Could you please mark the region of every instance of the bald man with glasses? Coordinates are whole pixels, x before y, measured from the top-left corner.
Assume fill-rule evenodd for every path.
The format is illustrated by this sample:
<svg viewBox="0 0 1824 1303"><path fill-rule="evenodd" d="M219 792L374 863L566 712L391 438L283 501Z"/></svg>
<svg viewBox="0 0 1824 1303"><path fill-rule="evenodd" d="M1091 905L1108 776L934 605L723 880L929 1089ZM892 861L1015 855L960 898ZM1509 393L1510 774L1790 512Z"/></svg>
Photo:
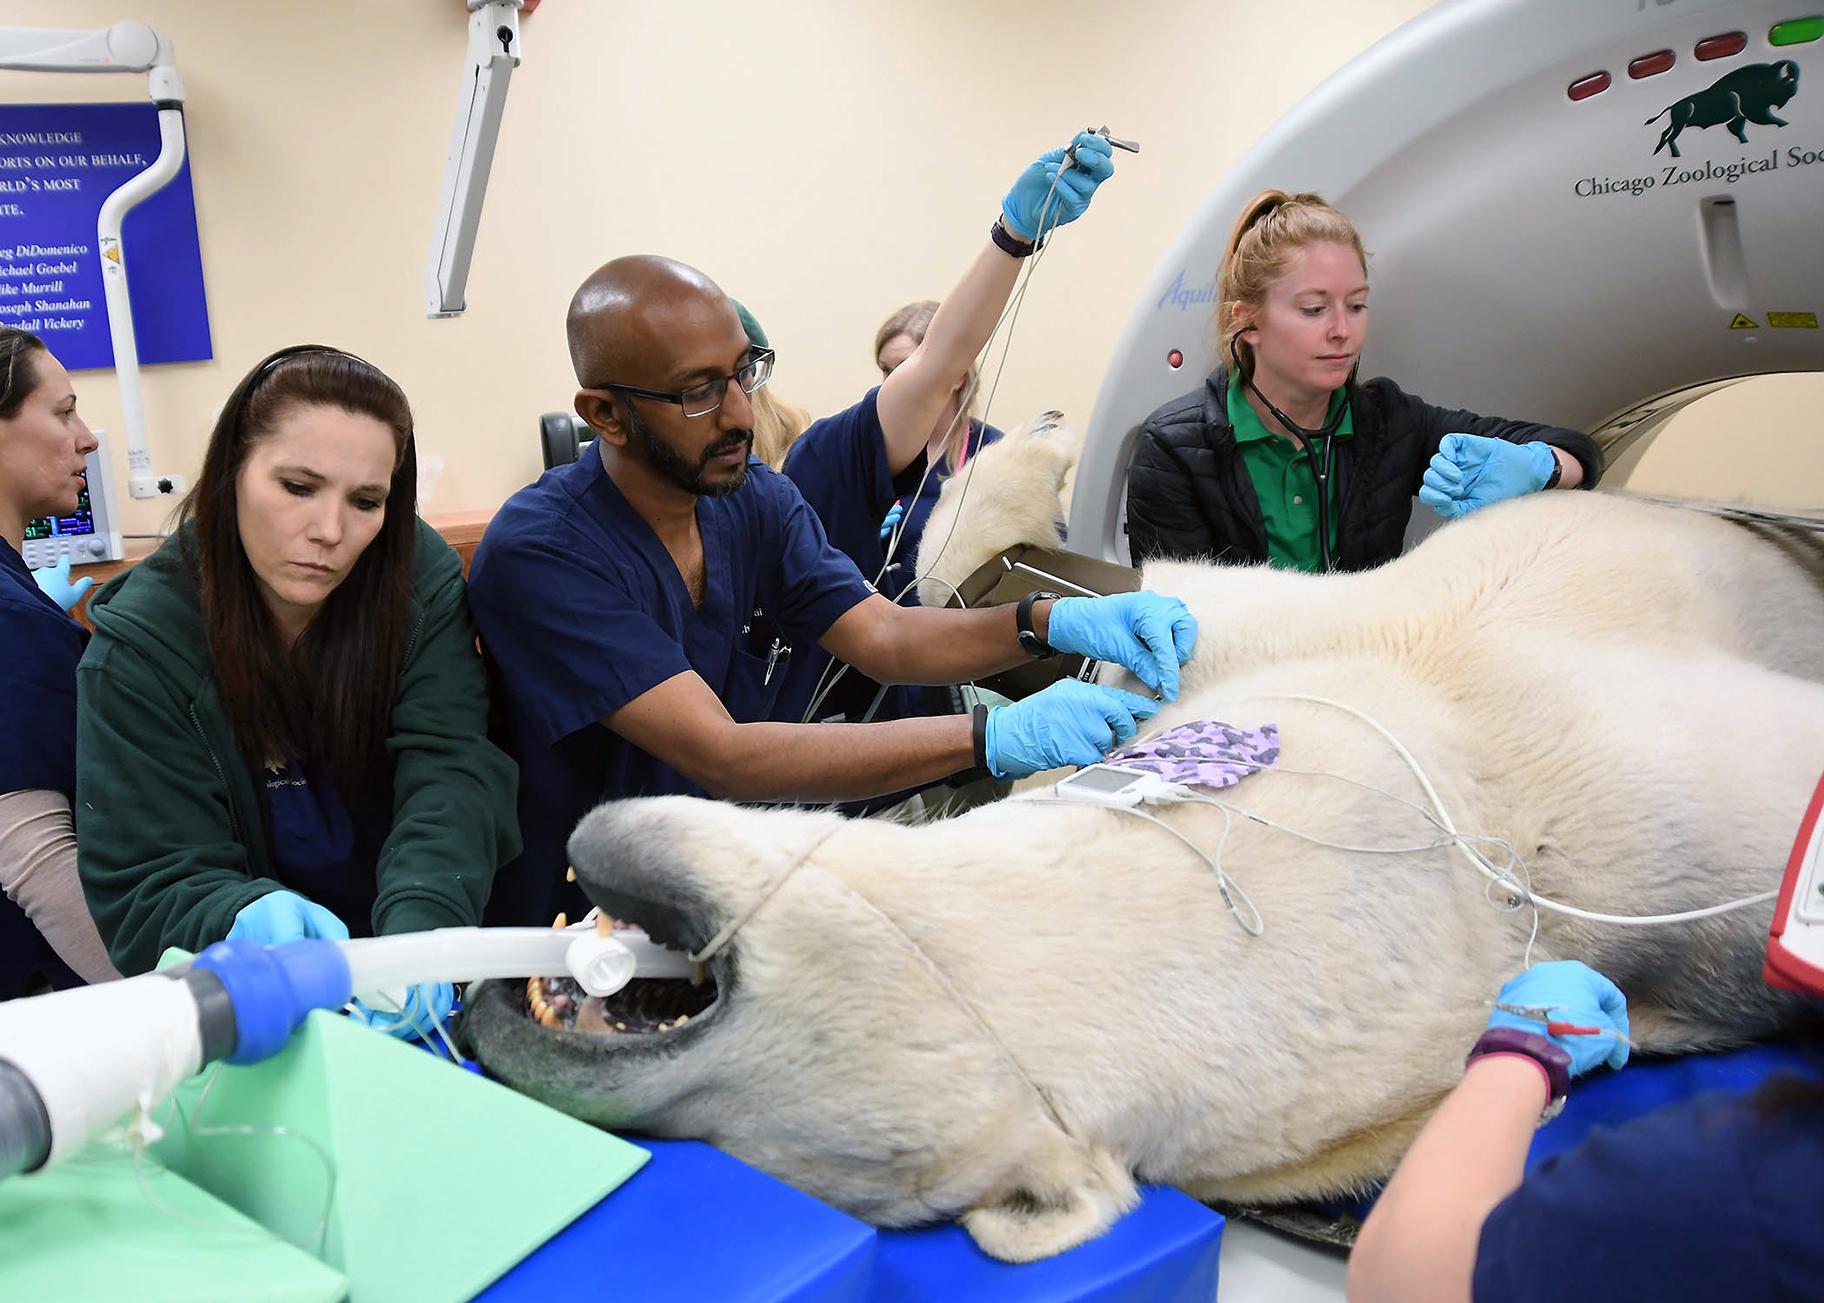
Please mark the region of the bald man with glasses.
<svg viewBox="0 0 1824 1303"><path fill-rule="evenodd" d="M680 793L745 801L839 802L920 786L978 766L1004 778L1096 760L1158 708L1153 699L1068 680L1015 704L958 716L856 724L773 723L769 716L793 650L813 643L879 681L933 684L969 681L1058 650L1121 662L1169 701L1195 639L1195 623L1179 601L1151 594L1042 600L980 611L896 606L880 596L825 534L793 483L750 456L753 415L747 396L768 380L774 355L751 345L732 301L704 274L670 259L641 255L612 261L585 280L570 304L567 339L580 387L574 408L598 436L582 457L513 495L491 523L472 563L470 599L492 671L500 738L520 762L523 859L498 877L489 916L498 923L547 922L553 909L582 903L564 883L565 843L578 818L604 799Z"/></svg>

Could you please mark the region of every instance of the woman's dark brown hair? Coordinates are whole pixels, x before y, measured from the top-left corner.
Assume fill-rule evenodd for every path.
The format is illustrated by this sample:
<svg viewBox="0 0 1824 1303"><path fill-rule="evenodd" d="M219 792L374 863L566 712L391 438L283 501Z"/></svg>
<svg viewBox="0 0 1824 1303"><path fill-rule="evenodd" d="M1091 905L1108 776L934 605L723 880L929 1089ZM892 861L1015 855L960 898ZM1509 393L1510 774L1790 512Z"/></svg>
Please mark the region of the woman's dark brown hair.
<svg viewBox="0 0 1824 1303"><path fill-rule="evenodd" d="M325 766L345 800L372 799L387 788L384 749L407 633L415 535L416 466L410 405L396 383L362 358L321 346L298 346L270 355L235 386L213 430L197 482L179 510L179 525L194 524L193 562L213 673L243 756L253 766L297 760ZM249 450L290 414L318 406L371 417L390 428L395 442L395 464L380 530L292 648L284 647L240 540L237 512L237 479Z"/></svg>
<svg viewBox="0 0 1824 1303"><path fill-rule="evenodd" d="M46 350L42 340L29 332L9 327L0 327L0 419L11 419L38 385L38 371L32 355Z"/></svg>

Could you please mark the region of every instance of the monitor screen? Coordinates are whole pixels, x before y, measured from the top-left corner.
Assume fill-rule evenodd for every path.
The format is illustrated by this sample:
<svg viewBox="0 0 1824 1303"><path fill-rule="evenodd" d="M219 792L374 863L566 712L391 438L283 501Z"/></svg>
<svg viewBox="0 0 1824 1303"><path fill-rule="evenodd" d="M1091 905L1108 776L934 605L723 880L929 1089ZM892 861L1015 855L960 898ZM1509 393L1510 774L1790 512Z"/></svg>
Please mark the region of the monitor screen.
<svg viewBox="0 0 1824 1303"><path fill-rule="evenodd" d="M1081 770L1067 780L1071 786L1109 793L1121 791L1144 776L1137 773L1098 766Z"/></svg>
<svg viewBox="0 0 1824 1303"><path fill-rule="evenodd" d="M74 512L68 515L38 517L27 522L24 535L25 541L58 537L94 535L95 527L85 471L83 487Z"/></svg>

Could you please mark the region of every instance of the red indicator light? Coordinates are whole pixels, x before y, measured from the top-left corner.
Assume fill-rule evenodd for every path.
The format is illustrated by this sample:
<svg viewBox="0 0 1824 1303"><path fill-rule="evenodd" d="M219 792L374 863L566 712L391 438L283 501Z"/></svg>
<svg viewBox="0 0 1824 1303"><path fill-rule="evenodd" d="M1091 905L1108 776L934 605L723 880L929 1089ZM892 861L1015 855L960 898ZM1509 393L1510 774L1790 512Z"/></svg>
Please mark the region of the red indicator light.
<svg viewBox="0 0 1824 1303"><path fill-rule="evenodd" d="M1641 79L1666 72L1674 66L1675 56L1671 50L1661 50L1632 60L1627 67L1630 78Z"/></svg>
<svg viewBox="0 0 1824 1303"><path fill-rule="evenodd" d="M1183 365L1184 357L1180 350L1174 349L1168 353L1167 361L1170 368L1177 369Z"/></svg>
<svg viewBox="0 0 1824 1303"><path fill-rule="evenodd" d="M1746 44L1745 33L1737 31L1708 38L1698 43L1694 51L1695 56L1700 62L1731 56L1742 52Z"/></svg>
<svg viewBox="0 0 1824 1303"><path fill-rule="evenodd" d="M1575 81L1568 88L1569 99L1578 101L1597 94L1608 89L1611 83L1610 75L1606 72L1598 72Z"/></svg>

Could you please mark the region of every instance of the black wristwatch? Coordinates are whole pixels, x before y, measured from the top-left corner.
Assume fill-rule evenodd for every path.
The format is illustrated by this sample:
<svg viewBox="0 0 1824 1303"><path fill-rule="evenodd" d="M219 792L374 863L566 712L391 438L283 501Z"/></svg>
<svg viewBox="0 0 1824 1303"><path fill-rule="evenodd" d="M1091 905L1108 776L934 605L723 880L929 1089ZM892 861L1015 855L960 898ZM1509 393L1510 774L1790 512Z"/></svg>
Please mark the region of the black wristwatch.
<svg viewBox="0 0 1824 1303"><path fill-rule="evenodd" d="M1025 241L1018 238L1006 228L1001 219L997 217L990 229L991 241L1000 249L1015 258L1026 258L1044 246L1042 241Z"/></svg>
<svg viewBox="0 0 1824 1303"><path fill-rule="evenodd" d="M1037 634L1032 625L1032 611L1034 603L1040 600L1059 600L1062 595L1049 591L1037 591L1028 594L1019 601L1016 610L1016 625L1018 641L1023 649L1035 659L1046 659L1058 654L1055 648Z"/></svg>
<svg viewBox="0 0 1824 1303"><path fill-rule="evenodd" d="M1553 489L1559 484L1562 478L1564 467L1555 450L1552 454L1553 468L1547 480L1542 487L1541 492ZM1549 451L1552 445L1547 445Z"/></svg>

